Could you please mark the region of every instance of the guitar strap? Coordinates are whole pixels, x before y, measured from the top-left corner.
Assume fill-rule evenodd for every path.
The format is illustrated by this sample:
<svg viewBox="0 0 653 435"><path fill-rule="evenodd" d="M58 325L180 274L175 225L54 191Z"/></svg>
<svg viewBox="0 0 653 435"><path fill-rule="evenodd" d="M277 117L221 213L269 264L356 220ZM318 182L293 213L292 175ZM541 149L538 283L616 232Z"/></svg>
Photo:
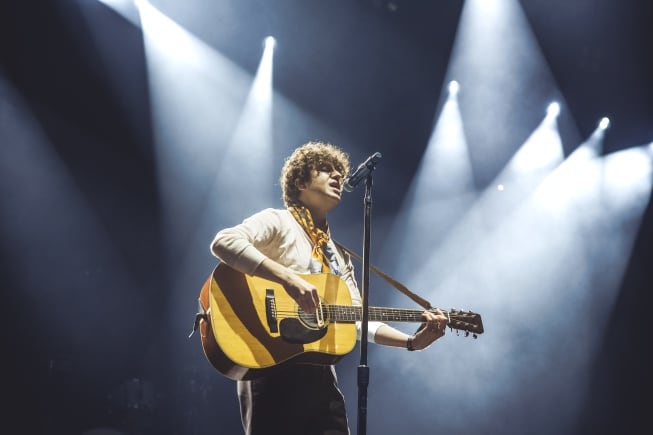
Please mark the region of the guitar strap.
<svg viewBox="0 0 653 435"><path fill-rule="evenodd" d="M429 302L421 297L412 292L405 286L371 264L370 269L380 277L390 284L405 295L407 296L422 307L428 310L433 308ZM333 241L337 246L362 264L362 257L334 240Z"/></svg>

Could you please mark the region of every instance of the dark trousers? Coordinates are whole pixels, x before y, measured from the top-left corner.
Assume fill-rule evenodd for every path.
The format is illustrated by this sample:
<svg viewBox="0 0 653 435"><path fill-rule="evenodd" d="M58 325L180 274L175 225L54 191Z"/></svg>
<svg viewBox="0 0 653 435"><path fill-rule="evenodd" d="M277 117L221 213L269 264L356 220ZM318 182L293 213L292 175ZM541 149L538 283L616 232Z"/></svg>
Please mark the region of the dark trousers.
<svg viewBox="0 0 653 435"><path fill-rule="evenodd" d="M238 391L243 427L246 435L288 434L309 435L334 435L349 434L344 398L338 387L335 372L332 366L305 365L299 364L285 367L277 372L255 380L238 382Z"/></svg>

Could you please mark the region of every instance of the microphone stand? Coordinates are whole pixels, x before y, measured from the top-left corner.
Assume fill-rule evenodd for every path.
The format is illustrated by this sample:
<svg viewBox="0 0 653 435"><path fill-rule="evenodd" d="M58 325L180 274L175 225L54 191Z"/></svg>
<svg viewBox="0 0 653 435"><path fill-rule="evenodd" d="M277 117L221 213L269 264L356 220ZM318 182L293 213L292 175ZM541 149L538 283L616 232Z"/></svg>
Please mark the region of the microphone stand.
<svg viewBox="0 0 653 435"><path fill-rule="evenodd" d="M370 264L369 258L370 240L371 212L372 198L371 200L372 178L372 170L367 174L364 201L364 235L363 258L362 289L362 306L360 358L358 369L358 435L366 435L367 419L367 390L369 383L369 367L367 366L368 324L368 303Z"/></svg>

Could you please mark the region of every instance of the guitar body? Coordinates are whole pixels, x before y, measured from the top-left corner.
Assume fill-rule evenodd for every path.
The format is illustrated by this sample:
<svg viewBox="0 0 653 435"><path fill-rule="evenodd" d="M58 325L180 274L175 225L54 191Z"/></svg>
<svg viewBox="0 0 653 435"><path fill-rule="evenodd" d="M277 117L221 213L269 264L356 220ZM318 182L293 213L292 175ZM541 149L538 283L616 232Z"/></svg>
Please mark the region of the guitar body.
<svg viewBox="0 0 653 435"><path fill-rule="evenodd" d="M356 343L357 335L355 322L316 322L316 316L299 312L296 302L289 296L281 285L268 280L243 274L221 262L203 285L200 295L200 303L208 316L199 323L203 350L208 360L220 373L233 380L248 380L267 374L289 363L332 364L351 351ZM347 286L342 279L332 274L300 275L317 288L321 300L324 304L351 305L351 297Z"/></svg>

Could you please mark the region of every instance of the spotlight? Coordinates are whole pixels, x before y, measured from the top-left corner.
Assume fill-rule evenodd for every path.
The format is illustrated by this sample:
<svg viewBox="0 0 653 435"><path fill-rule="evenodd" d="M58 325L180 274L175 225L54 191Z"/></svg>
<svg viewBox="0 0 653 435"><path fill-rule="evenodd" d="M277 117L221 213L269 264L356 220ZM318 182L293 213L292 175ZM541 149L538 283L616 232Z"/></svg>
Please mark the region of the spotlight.
<svg viewBox="0 0 653 435"><path fill-rule="evenodd" d="M551 102L553 103L550 103L547 109L547 116L552 117L556 117L559 115L560 111L560 107L559 103L555 102Z"/></svg>
<svg viewBox="0 0 653 435"><path fill-rule="evenodd" d="M450 81L448 86L448 90L451 96L454 97L456 96L459 90L459 84L457 81L453 80L451 81Z"/></svg>
<svg viewBox="0 0 653 435"><path fill-rule="evenodd" d="M269 36L265 38L264 43L266 49L273 49L276 45L276 40L274 37L270 36Z"/></svg>
<svg viewBox="0 0 653 435"><path fill-rule="evenodd" d="M610 122L609 118L605 117L603 117L600 121L598 125L601 130L605 130L610 126Z"/></svg>

